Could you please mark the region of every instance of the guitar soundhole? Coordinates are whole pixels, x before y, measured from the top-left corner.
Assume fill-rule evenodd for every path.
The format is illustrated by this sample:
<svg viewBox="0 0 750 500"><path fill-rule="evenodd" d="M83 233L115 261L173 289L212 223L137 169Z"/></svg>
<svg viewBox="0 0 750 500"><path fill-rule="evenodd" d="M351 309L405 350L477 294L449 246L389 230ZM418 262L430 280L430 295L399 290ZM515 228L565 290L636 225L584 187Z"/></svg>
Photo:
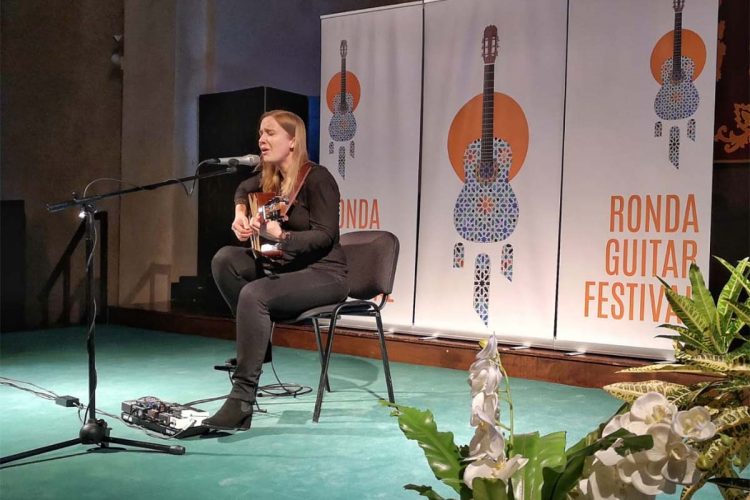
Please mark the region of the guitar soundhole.
<svg viewBox="0 0 750 500"><path fill-rule="evenodd" d="M478 179L483 182L494 182L498 174L494 160L489 162L480 162L478 174Z"/></svg>

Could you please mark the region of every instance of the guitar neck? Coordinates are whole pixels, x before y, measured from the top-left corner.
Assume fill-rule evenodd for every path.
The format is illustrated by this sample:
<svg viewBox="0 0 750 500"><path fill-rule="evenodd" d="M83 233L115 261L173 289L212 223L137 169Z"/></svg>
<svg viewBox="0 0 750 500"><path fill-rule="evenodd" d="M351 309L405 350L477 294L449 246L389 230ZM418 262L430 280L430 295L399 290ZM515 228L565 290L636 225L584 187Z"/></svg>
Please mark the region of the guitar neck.
<svg viewBox="0 0 750 500"><path fill-rule="evenodd" d="M346 109L346 102L345 98L346 94L346 57L342 55L341 64L341 89L340 109L344 112Z"/></svg>
<svg viewBox="0 0 750 500"><path fill-rule="evenodd" d="M493 121L494 113L494 63L492 64L485 64L484 69L483 99L482 114L481 156L481 163L493 162L493 131L494 125Z"/></svg>
<svg viewBox="0 0 750 500"><path fill-rule="evenodd" d="M674 42L673 51L673 67L672 76L673 80L677 81L681 80L682 75L681 68L681 42L682 20L682 12L675 12Z"/></svg>

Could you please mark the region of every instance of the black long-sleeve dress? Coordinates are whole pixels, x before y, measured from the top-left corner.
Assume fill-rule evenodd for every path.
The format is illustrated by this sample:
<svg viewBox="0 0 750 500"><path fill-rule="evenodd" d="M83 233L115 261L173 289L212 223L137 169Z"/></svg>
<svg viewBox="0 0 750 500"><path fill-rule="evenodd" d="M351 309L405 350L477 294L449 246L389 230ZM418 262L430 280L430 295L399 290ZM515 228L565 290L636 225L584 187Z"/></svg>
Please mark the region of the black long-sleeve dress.
<svg viewBox="0 0 750 500"><path fill-rule="evenodd" d="M282 229L290 235L278 245L283 253L281 258L271 261L255 258L249 248L237 246L222 247L212 260L212 273L219 289L237 319L237 368L233 377L233 389L229 396L246 401L254 401L262 364L271 334L272 318L278 319L294 317L306 309L342 300L348 294L346 258L339 243L339 190L335 180L325 167L313 165L293 205L287 211L288 220L281 223ZM241 183L235 192L235 204L247 204L248 194L260 191L260 179L257 175Z"/></svg>

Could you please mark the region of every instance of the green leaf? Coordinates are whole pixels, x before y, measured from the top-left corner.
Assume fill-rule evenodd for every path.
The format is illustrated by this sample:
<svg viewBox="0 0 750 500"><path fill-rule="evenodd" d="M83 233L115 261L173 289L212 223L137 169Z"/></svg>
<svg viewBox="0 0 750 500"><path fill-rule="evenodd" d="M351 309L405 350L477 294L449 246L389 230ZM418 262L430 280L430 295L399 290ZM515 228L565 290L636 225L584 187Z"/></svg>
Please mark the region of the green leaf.
<svg viewBox="0 0 750 500"><path fill-rule="evenodd" d="M542 489L544 484L544 477L543 472L545 468L562 470L566 462L565 448L566 442L566 432L551 433L542 437L537 432L530 434L514 435L513 446L510 456L520 455L528 459L527 463L513 478L514 494L515 498L529 500L541 498Z"/></svg>
<svg viewBox="0 0 750 500"><path fill-rule="evenodd" d="M726 303L728 307L744 325L750 325L750 307L743 304Z"/></svg>
<svg viewBox="0 0 750 500"><path fill-rule="evenodd" d="M731 466L724 466L716 475L721 477L715 477L707 481L717 484L722 496L726 500L748 500L748 487L750 487L750 480L738 477L737 473L733 470Z"/></svg>
<svg viewBox="0 0 750 500"><path fill-rule="evenodd" d="M692 301L698 313L706 320L708 328L708 332L715 348L719 352L725 353L731 340L724 338L724 331L720 330L720 326L716 306L709 290L704 280L699 268L695 263L691 263L689 273L692 291Z"/></svg>
<svg viewBox="0 0 750 500"><path fill-rule="evenodd" d="M698 468L705 471L714 471L720 468L734 457L740 457L746 448L750 447L750 426L745 423L732 429L734 436L730 436L725 434L720 434L711 441L706 451L701 454L697 462Z"/></svg>
<svg viewBox="0 0 750 500"><path fill-rule="evenodd" d="M744 287L747 294L750 294L750 281L746 276L750 266L748 257L739 261L736 267L732 265L723 259L714 256L720 263L732 273L729 279L725 284L717 300L717 312L719 316L719 320L724 330L728 330L732 317L733 311L729 308L729 304L737 304L740 293Z"/></svg>
<svg viewBox="0 0 750 500"><path fill-rule="evenodd" d="M679 333L678 338L681 337L685 336L685 334L689 334L687 327L680 325L665 324L661 324L657 326L659 327L657 328L666 328L671 329ZM676 336L671 335L673 336L667 336L671 338L675 337Z"/></svg>
<svg viewBox="0 0 750 500"><path fill-rule="evenodd" d="M723 410L713 421L717 427L717 433L732 434L734 429L739 427L745 430L750 423L750 412L748 407L739 407Z"/></svg>
<svg viewBox="0 0 750 500"><path fill-rule="evenodd" d="M727 357L729 361L734 361L744 357L750 361L750 342L746 341L738 347L728 353Z"/></svg>
<svg viewBox="0 0 750 500"><path fill-rule="evenodd" d="M614 418L619 415L626 413L630 408L630 403L623 403L613 415L604 422L599 425L598 428L586 435L574 445L569 448L566 452L566 456L570 456L575 453L593 444L600 439L602 433L607 424Z"/></svg>
<svg viewBox="0 0 750 500"><path fill-rule="evenodd" d="M657 364L629 368L621 370L617 373L651 373L658 372L681 373L688 373L710 375L721 375L717 372L711 372L698 366L692 364L674 363L659 363Z"/></svg>
<svg viewBox="0 0 750 500"><path fill-rule="evenodd" d="M748 279L748 270L750 270L750 257L746 257L739 261L736 267L725 260L717 256L713 257L732 273L732 275L725 285L722 294L723 296L725 289L727 292L727 299L735 302L740 292L735 290L736 287L743 288L750 296L750 279Z"/></svg>
<svg viewBox="0 0 750 500"><path fill-rule="evenodd" d="M696 366L702 368L707 372L714 372L724 374L729 374L747 377L750 376L750 364L746 364L739 361L729 361L728 356L720 356L708 354L693 357L691 363Z"/></svg>
<svg viewBox="0 0 750 500"><path fill-rule="evenodd" d="M423 449L429 465L435 476L460 494L462 489L467 487L460 480L461 467L459 449L454 442L453 432L439 432L432 413L428 411L423 411L410 407L385 402L385 405L395 409L393 415L398 417L399 427L408 439L417 441L418 445Z"/></svg>
<svg viewBox="0 0 750 500"><path fill-rule="evenodd" d="M657 392L670 399L680 397L691 389L683 385L656 380L650 380L639 382L624 382L612 384L603 387L604 390L613 396L628 403L632 403L641 396L649 392ZM642 372L655 371L666 371L659 368L665 365L650 365L646 367L640 367ZM626 371L631 371L631 368Z"/></svg>
<svg viewBox="0 0 750 500"><path fill-rule="evenodd" d="M512 493L509 495L507 484L501 480L476 477L472 483L473 496L474 500L508 500L513 498Z"/></svg>
<svg viewBox="0 0 750 500"><path fill-rule="evenodd" d="M426 497L432 500L446 500L431 488L432 487L421 485L408 484L404 486L404 489L409 490L417 491L421 496Z"/></svg>
<svg viewBox="0 0 750 500"><path fill-rule="evenodd" d="M710 332L709 322L713 321L713 317L709 318L704 317L701 312L690 298L681 295L676 292L661 278L657 277L664 287L666 297L673 311L684 324L687 329L680 333L693 345L703 350L711 352L715 352L715 347L710 344Z"/></svg>

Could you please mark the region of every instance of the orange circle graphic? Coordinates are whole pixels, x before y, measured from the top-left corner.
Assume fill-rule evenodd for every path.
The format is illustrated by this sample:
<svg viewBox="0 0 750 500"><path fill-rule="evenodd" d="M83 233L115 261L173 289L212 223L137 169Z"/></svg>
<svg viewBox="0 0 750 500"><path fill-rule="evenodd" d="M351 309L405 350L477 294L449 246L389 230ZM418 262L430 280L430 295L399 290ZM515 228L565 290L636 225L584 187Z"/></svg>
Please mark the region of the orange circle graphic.
<svg viewBox="0 0 750 500"><path fill-rule="evenodd" d="M698 34L691 30L682 28L682 33L681 54L691 59L695 65L695 69L692 78L694 80L701 74L706 62L706 48L702 39ZM661 68L665 61L673 57L674 45L674 31L669 31L658 40L652 52L650 62L652 76L660 85L663 84L661 76Z"/></svg>
<svg viewBox="0 0 750 500"><path fill-rule="evenodd" d="M528 123L525 114L520 106L514 99L503 93L495 92L494 97L493 130L493 136L507 141L511 148L513 157L509 174L509 179L513 179L522 167L528 150L529 138ZM447 145L449 160L460 181L465 182L465 174L463 160L464 152L470 143L481 138L483 94L479 94L467 102L456 114L449 129Z"/></svg>
<svg viewBox="0 0 750 500"><path fill-rule="evenodd" d="M336 72L329 81L326 92L326 102L331 113L334 113L333 105L334 97L341 92L341 72ZM355 74L347 70L346 73L346 91L353 96L353 107L352 111L357 108L359 102L361 90L360 83Z"/></svg>

